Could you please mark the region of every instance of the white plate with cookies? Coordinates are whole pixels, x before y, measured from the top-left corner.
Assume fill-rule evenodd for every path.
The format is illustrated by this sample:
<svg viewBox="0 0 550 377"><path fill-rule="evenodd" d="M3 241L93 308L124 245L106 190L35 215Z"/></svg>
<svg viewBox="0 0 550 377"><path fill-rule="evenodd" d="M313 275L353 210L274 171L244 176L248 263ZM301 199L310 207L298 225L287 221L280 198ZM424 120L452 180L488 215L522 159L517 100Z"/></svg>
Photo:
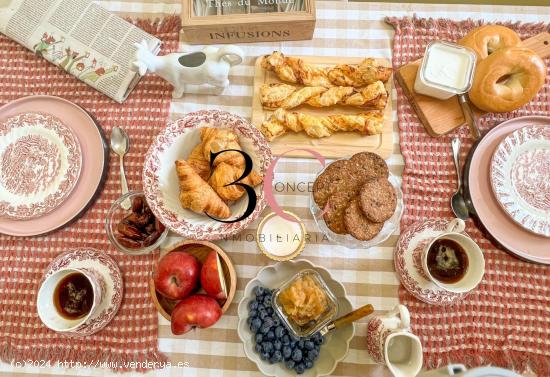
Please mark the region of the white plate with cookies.
<svg viewBox="0 0 550 377"><path fill-rule="evenodd" d="M318 173L309 200L310 210L318 227L328 239L337 244L354 249L366 249L377 245L385 241L398 229L403 210L403 201L399 179L390 173L386 163L379 155L369 152L360 152L349 158L336 160Z"/></svg>
<svg viewBox="0 0 550 377"><path fill-rule="evenodd" d="M256 219L266 205L263 188L263 178L272 158L271 149L258 130L241 117L224 111L205 110L190 113L168 125L155 139L146 156L143 173L143 186L146 199L155 216L169 229L186 238L209 240L215 240L231 236L240 232ZM250 190L242 185L236 185L232 183L245 184Z"/></svg>

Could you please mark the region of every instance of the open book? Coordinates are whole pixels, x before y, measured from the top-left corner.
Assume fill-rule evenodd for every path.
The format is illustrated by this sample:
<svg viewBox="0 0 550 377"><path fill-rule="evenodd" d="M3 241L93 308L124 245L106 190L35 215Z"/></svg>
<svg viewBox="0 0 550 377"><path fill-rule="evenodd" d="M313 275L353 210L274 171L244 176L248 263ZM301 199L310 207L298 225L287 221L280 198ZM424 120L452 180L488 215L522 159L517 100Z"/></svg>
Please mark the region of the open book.
<svg viewBox="0 0 550 377"><path fill-rule="evenodd" d="M0 32L14 40L118 102L123 102L140 79L139 74L131 70L131 65L136 49L133 42L147 41L152 53L157 54L160 48L160 41L156 38L115 15L89 0L0 0Z"/></svg>

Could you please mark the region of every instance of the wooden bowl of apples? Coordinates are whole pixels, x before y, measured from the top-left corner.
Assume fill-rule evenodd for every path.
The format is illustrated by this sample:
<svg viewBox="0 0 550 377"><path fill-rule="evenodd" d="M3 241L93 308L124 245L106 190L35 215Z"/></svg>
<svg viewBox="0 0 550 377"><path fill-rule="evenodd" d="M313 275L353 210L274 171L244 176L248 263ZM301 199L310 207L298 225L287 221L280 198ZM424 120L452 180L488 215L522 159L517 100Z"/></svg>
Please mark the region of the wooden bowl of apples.
<svg viewBox="0 0 550 377"><path fill-rule="evenodd" d="M176 335L183 334L196 327L203 328L212 326L228 309L236 293L237 278L235 269L230 259L223 249L211 242L198 240L185 240L170 246L163 254L149 282L151 296L154 304L161 315L171 322L172 332Z"/></svg>

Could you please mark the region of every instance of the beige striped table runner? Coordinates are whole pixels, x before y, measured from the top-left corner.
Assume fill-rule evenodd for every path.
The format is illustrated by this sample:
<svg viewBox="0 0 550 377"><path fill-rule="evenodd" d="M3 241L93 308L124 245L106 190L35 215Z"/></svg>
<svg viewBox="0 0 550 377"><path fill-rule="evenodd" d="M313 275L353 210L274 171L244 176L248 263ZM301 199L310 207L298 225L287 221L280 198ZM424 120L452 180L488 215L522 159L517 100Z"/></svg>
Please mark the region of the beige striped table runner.
<svg viewBox="0 0 550 377"><path fill-rule="evenodd" d="M254 61L257 56L277 49L287 54L338 56L370 56L391 59L392 28L383 22L385 16L445 17L457 20L467 18L494 20L543 21L550 15L550 7L509 7L503 6L352 3L330 1L317 1L317 23L314 40L310 41L283 42L240 45L247 55L244 63L232 70L231 85L222 96L186 95L181 99L174 99L171 105L171 118L175 119L188 112L203 109L223 109L250 119L253 88ZM397 303L398 279L394 271L392 253L399 234L398 231L380 246L367 250L352 250L330 244L317 230L308 209L308 183L312 181L320 166L314 160L283 158L278 164L275 175L276 197L279 204L303 217L311 240L301 255L314 263L328 268L336 279L343 282L354 306L370 303L379 311L388 310ZM258 270L270 261L258 252L254 240L257 221L251 227L232 239L220 242L220 246L229 252L238 273L238 292L230 309L213 328L200 330L178 337L171 335L169 322L159 316L159 349L168 355L173 366L145 374L147 376L261 376L255 365L246 358L236 330L238 320L236 309L246 283L255 276ZM365 350L366 324L363 320L356 325L356 335L352 341L349 354L334 372L334 376L389 376L385 369L372 363ZM99 1L108 10L124 16L137 17L155 17L180 13L180 0L130 0L112 1ZM32 366L17 367L0 363L0 376L60 375L67 376L107 376L112 374L107 368L87 368L75 369ZM393 117L394 139L393 153L388 160L392 173L400 177L404 163L399 151L396 113ZM394 90L392 94L393 108L397 109ZM177 237L170 237L166 243L176 242ZM139 377L143 374L130 373Z"/></svg>

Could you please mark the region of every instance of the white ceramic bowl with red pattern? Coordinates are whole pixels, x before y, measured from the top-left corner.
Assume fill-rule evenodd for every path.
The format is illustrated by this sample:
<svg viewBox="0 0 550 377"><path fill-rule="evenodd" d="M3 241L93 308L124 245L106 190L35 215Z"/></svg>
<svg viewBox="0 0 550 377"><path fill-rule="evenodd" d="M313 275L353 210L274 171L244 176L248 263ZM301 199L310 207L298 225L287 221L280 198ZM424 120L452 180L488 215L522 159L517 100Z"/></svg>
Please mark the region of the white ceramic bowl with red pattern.
<svg viewBox="0 0 550 377"><path fill-rule="evenodd" d="M237 234L243 230L258 217L266 205L263 188L263 183L254 188L257 198L255 207L249 216L237 222L222 222L210 218L205 214L201 214L182 208L179 199L180 192L178 179L175 168L175 161L179 159L186 160L194 147L200 143L200 128L207 126L231 129L238 135L240 145L243 151L251 157L253 164L253 170L265 178L265 173L272 160L271 150L267 142L258 129L241 117L224 111L212 110L204 110L187 114L183 117L169 124L155 139L146 156L143 173L143 188L146 199L155 216L168 228L183 237L202 240L218 240ZM228 220L236 219L244 213L248 204L248 198L246 194L238 200L230 204L231 216Z"/></svg>

